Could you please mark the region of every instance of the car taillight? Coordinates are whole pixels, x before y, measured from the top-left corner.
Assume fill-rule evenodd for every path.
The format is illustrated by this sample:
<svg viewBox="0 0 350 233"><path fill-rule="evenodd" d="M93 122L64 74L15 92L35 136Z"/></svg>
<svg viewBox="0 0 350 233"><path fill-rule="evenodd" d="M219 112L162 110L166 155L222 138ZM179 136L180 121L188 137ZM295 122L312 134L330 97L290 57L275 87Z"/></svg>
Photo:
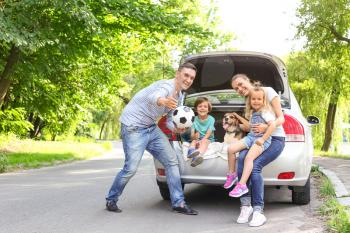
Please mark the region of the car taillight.
<svg viewBox="0 0 350 233"><path fill-rule="evenodd" d="M157 172L159 176L165 176L165 169L157 169Z"/></svg>
<svg viewBox="0 0 350 233"><path fill-rule="evenodd" d="M158 122L158 126L167 137L168 137L169 141L176 141L177 137L176 138L176 134L174 134L171 130L167 128L166 123L166 116L163 116Z"/></svg>
<svg viewBox="0 0 350 233"><path fill-rule="evenodd" d="M285 121L283 124L283 127L286 134L286 141L289 142L304 142L305 140L304 128L302 124L296 119L293 117L289 115L284 115Z"/></svg>
<svg viewBox="0 0 350 233"><path fill-rule="evenodd" d="M280 173L278 176L278 179L293 179L295 175L295 172L282 172L284 173Z"/></svg>

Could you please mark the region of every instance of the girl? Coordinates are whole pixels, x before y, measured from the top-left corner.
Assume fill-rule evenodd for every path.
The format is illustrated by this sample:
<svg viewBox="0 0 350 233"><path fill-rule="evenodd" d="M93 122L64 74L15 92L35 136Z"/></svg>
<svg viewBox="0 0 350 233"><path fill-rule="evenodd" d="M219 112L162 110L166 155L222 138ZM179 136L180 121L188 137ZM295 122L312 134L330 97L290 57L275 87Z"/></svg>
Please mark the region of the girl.
<svg viewBox="0 0 350 233"><path fill-rule="evenodd" d="M250 149L245 159L242 177L236 186L228 195L232 197L239 197L248 192L248 188L246 184L248 179L249 178L253 168L253 161L265 150L271 145L271 134L275 128L275 117L268 105L265 92L263 88L259 86L254 86L249 95L246 104L246 118L251 120L248 122L247 120L235 113L236 118L243 124L243 129L247 131L250 130L247 136L236 143L232 144L228 147L228 151L229 173L224 187L229 189L238 178L237 174L235 171L235 153L247 148ZM265 133L256 133L251 129L253 125L259 124L262 123L269 125Z"/></svg>
<svg viewBox="0 0 350 233"><path fill-rule="evenodd" d="M215 126L214 128L215 118L208 114L212 108L211 104L206 97L200 97L196 99L194 106L197 113L197 115L194 120L191 131L191 137L192 141L189 148L188 153L188 158L192 158L191 166L195 167L196 166L203 162L203 155L206 151L210 143L215 141L214 136Z"/></svg>

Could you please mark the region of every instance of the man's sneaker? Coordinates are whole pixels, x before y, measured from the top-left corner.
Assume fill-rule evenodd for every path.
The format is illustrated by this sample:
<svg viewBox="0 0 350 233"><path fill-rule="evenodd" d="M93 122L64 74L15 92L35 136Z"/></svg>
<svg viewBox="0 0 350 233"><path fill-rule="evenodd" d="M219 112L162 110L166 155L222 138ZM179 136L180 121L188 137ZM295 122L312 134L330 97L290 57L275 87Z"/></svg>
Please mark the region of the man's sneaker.
<svg viewBox="0 0 350 233"><path fill-rule="evenodd" d="M241 209L240 214L237 220L237 223L241 224L246 223L250 220L249 219L250 216L253 212L253 208L250 206L242 206Z"/></svg>
<svg viewBox="0 0 350 233"><path fill-rule="evenodd" d="M198 215L198 212L195 210L191 209L191 207L185 204L182 205L184 206L173 207L173 211L175 211L175 212L187 215Z"/></svg>
<svg viewBox="0 0 350 233"><path fill-rule="evenodd" d="M229 189L230 188L238 181L238 177L236 172L232 174L227 174L227 176L225 184L222 186L226 189Z"/></svg>
<svg viewBox="0 0 350 233"><path fill-rule="evenodd" d="M234 197L240 197L245 194L249 192L249 190L245 184L243 184L237 183L237 184L233 190L229 193L229 196Z"/></svg>
<svg viewBox="0 0 350 233"><path fill-rule="evenodd" d="M106 204L106 209L109 211L117 212L118 213L122 212L122 210L118 208L118 207L115 201L107 201Z"/></svg>
<svg viewBox="0 0 350 233"><path fill-rule="evenodd" d="M188 152L187 158L188 157L189 158L193 158L199 155L201 153L197 150L192 148L190 148Z"/></svg>
<svg viewBox="0 0 350 233"><path fill-rule="evenodd" d="M255 211L254 210L252 219L249 223L249 226L253 227L257 227L263 225L266 221L267 220L265 216L261 212L257 211Z"/></svg>
<svg viewBox="0 0 350 233"><path fill-rule="evenodd" d="M191 166L194 167L195 167L203 162L203 157L201 156L197 156L193 158L192 157Z"/></svg>

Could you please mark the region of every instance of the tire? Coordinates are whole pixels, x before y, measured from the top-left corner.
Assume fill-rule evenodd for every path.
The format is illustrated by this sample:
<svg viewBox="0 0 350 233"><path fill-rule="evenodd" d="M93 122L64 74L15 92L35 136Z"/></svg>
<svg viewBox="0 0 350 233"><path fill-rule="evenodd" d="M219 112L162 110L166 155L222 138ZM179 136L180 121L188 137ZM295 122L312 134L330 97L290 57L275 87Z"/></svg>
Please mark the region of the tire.
<svg viewBox="0 0 350 233"><path fill-rule="evenodd" d="M170 193L167 183L159 182L157 179L158 188L159 186L160 195L162 196L163 200L170 200ZM184 191L184 183L182 183L182 188Z"/></svg>
<svg viewBox="0 0 350 233"><path fill-rule="evenodd" d="M299 205L305 205L309 203L310 201L310 175L305 185L303 186L294 186L292 190L292 203Z"/></svg>

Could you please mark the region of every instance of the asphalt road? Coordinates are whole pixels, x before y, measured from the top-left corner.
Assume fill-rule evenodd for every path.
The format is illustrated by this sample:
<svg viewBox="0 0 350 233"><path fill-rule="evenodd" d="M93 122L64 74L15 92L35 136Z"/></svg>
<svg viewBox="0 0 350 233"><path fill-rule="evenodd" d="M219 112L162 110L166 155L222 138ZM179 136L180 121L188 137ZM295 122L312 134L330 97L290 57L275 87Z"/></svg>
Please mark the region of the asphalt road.
<svg viewBox="0 0 350 233"><path fill-rule="evenodd" d="M265 211L268 221L264 226L257 228L251 228L247 224L239 225L234 222L239 213L239 200L228 197L226 192L220 187L190 184L185 187L185 193L188 203L199 212L199 216L186 216L172 212L169 202L161 200L155 180L153 161L149 155L145 155L137 174L129 183L118 205L124 210L119 214L106 211L104 197L109 188L116 173L123 166L123 154L118 143L118 148L111 154L101 158L53 167L0 175L0 233L81 233L102 233L107 232L128 233L162 233L189 232L193 233L256 232L294 232L323 232L323 222L316 217L319 201L314 196L310 205L298 206L291 204L291 195L288 189L267 189L265 195L266 202Z"/></svg>

